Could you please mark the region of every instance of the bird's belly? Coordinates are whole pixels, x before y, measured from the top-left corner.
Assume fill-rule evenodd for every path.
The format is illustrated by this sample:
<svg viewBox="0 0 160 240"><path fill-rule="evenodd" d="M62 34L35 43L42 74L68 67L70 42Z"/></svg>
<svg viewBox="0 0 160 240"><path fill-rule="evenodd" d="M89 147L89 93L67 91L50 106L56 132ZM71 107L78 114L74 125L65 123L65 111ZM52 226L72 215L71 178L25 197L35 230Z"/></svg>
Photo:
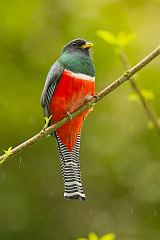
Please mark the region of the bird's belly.
<svg viewBox="0 0 160 240"><path fill-rule="evenodd" d="M67 70L66 69L63 73L54 93L50 106L50 111L52 115L52 119L53 123L57 122L65 117L67 113L67 111L71 113L77 109L79 107L84 104L85 100L88 95L94 95L95 91L95 85L94 78L81 74L74 74ZM65 144L70 151L71 151L75 144L78 135L80 131L82 126L83 120L88 114L90 110L86 110L86 111L82 113L75 118L68 122L58 129L57 128L56 132L64 145Z"/></svg>

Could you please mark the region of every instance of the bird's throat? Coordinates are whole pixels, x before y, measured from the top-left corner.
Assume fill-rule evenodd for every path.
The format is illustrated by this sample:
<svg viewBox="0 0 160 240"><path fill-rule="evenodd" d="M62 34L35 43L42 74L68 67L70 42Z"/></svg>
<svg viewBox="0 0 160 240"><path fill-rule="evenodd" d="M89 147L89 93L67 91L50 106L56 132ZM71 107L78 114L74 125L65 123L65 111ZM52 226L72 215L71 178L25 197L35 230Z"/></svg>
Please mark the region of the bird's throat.
<svg viewBox="0 0 160 240"><path fill-rule="evenodd" d="M58 61L63 68L75 73L79 73L87 75L93 77L95 76L95 72L93 64L90 56L88 55L83 54L78 52L74 53L66 53L62 54Z"/></svg>

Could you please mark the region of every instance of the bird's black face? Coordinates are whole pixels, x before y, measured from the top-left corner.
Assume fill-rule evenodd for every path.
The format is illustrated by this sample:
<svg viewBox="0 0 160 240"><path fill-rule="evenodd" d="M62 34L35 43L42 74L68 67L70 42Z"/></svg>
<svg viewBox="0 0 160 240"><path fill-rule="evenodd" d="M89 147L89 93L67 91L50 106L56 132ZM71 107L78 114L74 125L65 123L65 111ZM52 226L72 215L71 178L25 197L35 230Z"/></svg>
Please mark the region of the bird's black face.
<svg viewBox="0 0 160 240"><path fill-rule="evenodd" d="M74 40L73 40L66 45L64 47L62 51L62 53L67 52L73 52L78 51L83 52L89 54L89 50L93 45L92 43L82 39L76 39Z"/></svg>

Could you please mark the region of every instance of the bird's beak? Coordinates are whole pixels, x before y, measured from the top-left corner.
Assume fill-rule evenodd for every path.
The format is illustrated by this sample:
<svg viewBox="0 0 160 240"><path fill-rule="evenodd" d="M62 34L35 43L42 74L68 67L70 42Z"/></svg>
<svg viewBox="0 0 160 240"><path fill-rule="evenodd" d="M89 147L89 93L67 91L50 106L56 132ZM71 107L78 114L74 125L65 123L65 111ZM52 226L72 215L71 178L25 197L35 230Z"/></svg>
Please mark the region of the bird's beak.
<svg viewBox="0 0 160 240"><path fill-rule="evenodd" d="M87 42L80 47L84 49L88 49L92 47L93 47L93 43L89 42Z"/></svg>

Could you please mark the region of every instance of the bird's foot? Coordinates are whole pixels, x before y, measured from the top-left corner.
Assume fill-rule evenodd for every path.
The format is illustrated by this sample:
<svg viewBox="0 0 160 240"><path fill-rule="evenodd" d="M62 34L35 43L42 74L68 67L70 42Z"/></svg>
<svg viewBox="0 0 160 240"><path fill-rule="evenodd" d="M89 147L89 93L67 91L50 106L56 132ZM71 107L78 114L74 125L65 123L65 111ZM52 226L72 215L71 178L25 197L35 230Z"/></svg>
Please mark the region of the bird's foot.
<svg viewBox="0 0 160 240"><path fill-rule="evenodd" d="M94 94L96 95L93 95L93 99L94 97L98 102L100 98L100 96L98 94Z"/></svg>
<svg viewBox="0 0 160 240"><path fill-rule="evenodd" d="M87 103L91 101L95 98L97 102L98 100L99 102L100 96L98 94L92 95L90 94L89 93L85 99L85 103Z"/></svg>
<svg viewBox="0 0 160 240"><path fill-rule="evenodd" d="M70 121L71 120L73 119L71 114L68 110L67 112L67 115Z"/></svg>
<svg viewBox="0 0 160 240"><path fill-rule="evenodd" d="M91 101L93 97L91 94L88 94L85 99L85 103L87 103Z"/></svg>

